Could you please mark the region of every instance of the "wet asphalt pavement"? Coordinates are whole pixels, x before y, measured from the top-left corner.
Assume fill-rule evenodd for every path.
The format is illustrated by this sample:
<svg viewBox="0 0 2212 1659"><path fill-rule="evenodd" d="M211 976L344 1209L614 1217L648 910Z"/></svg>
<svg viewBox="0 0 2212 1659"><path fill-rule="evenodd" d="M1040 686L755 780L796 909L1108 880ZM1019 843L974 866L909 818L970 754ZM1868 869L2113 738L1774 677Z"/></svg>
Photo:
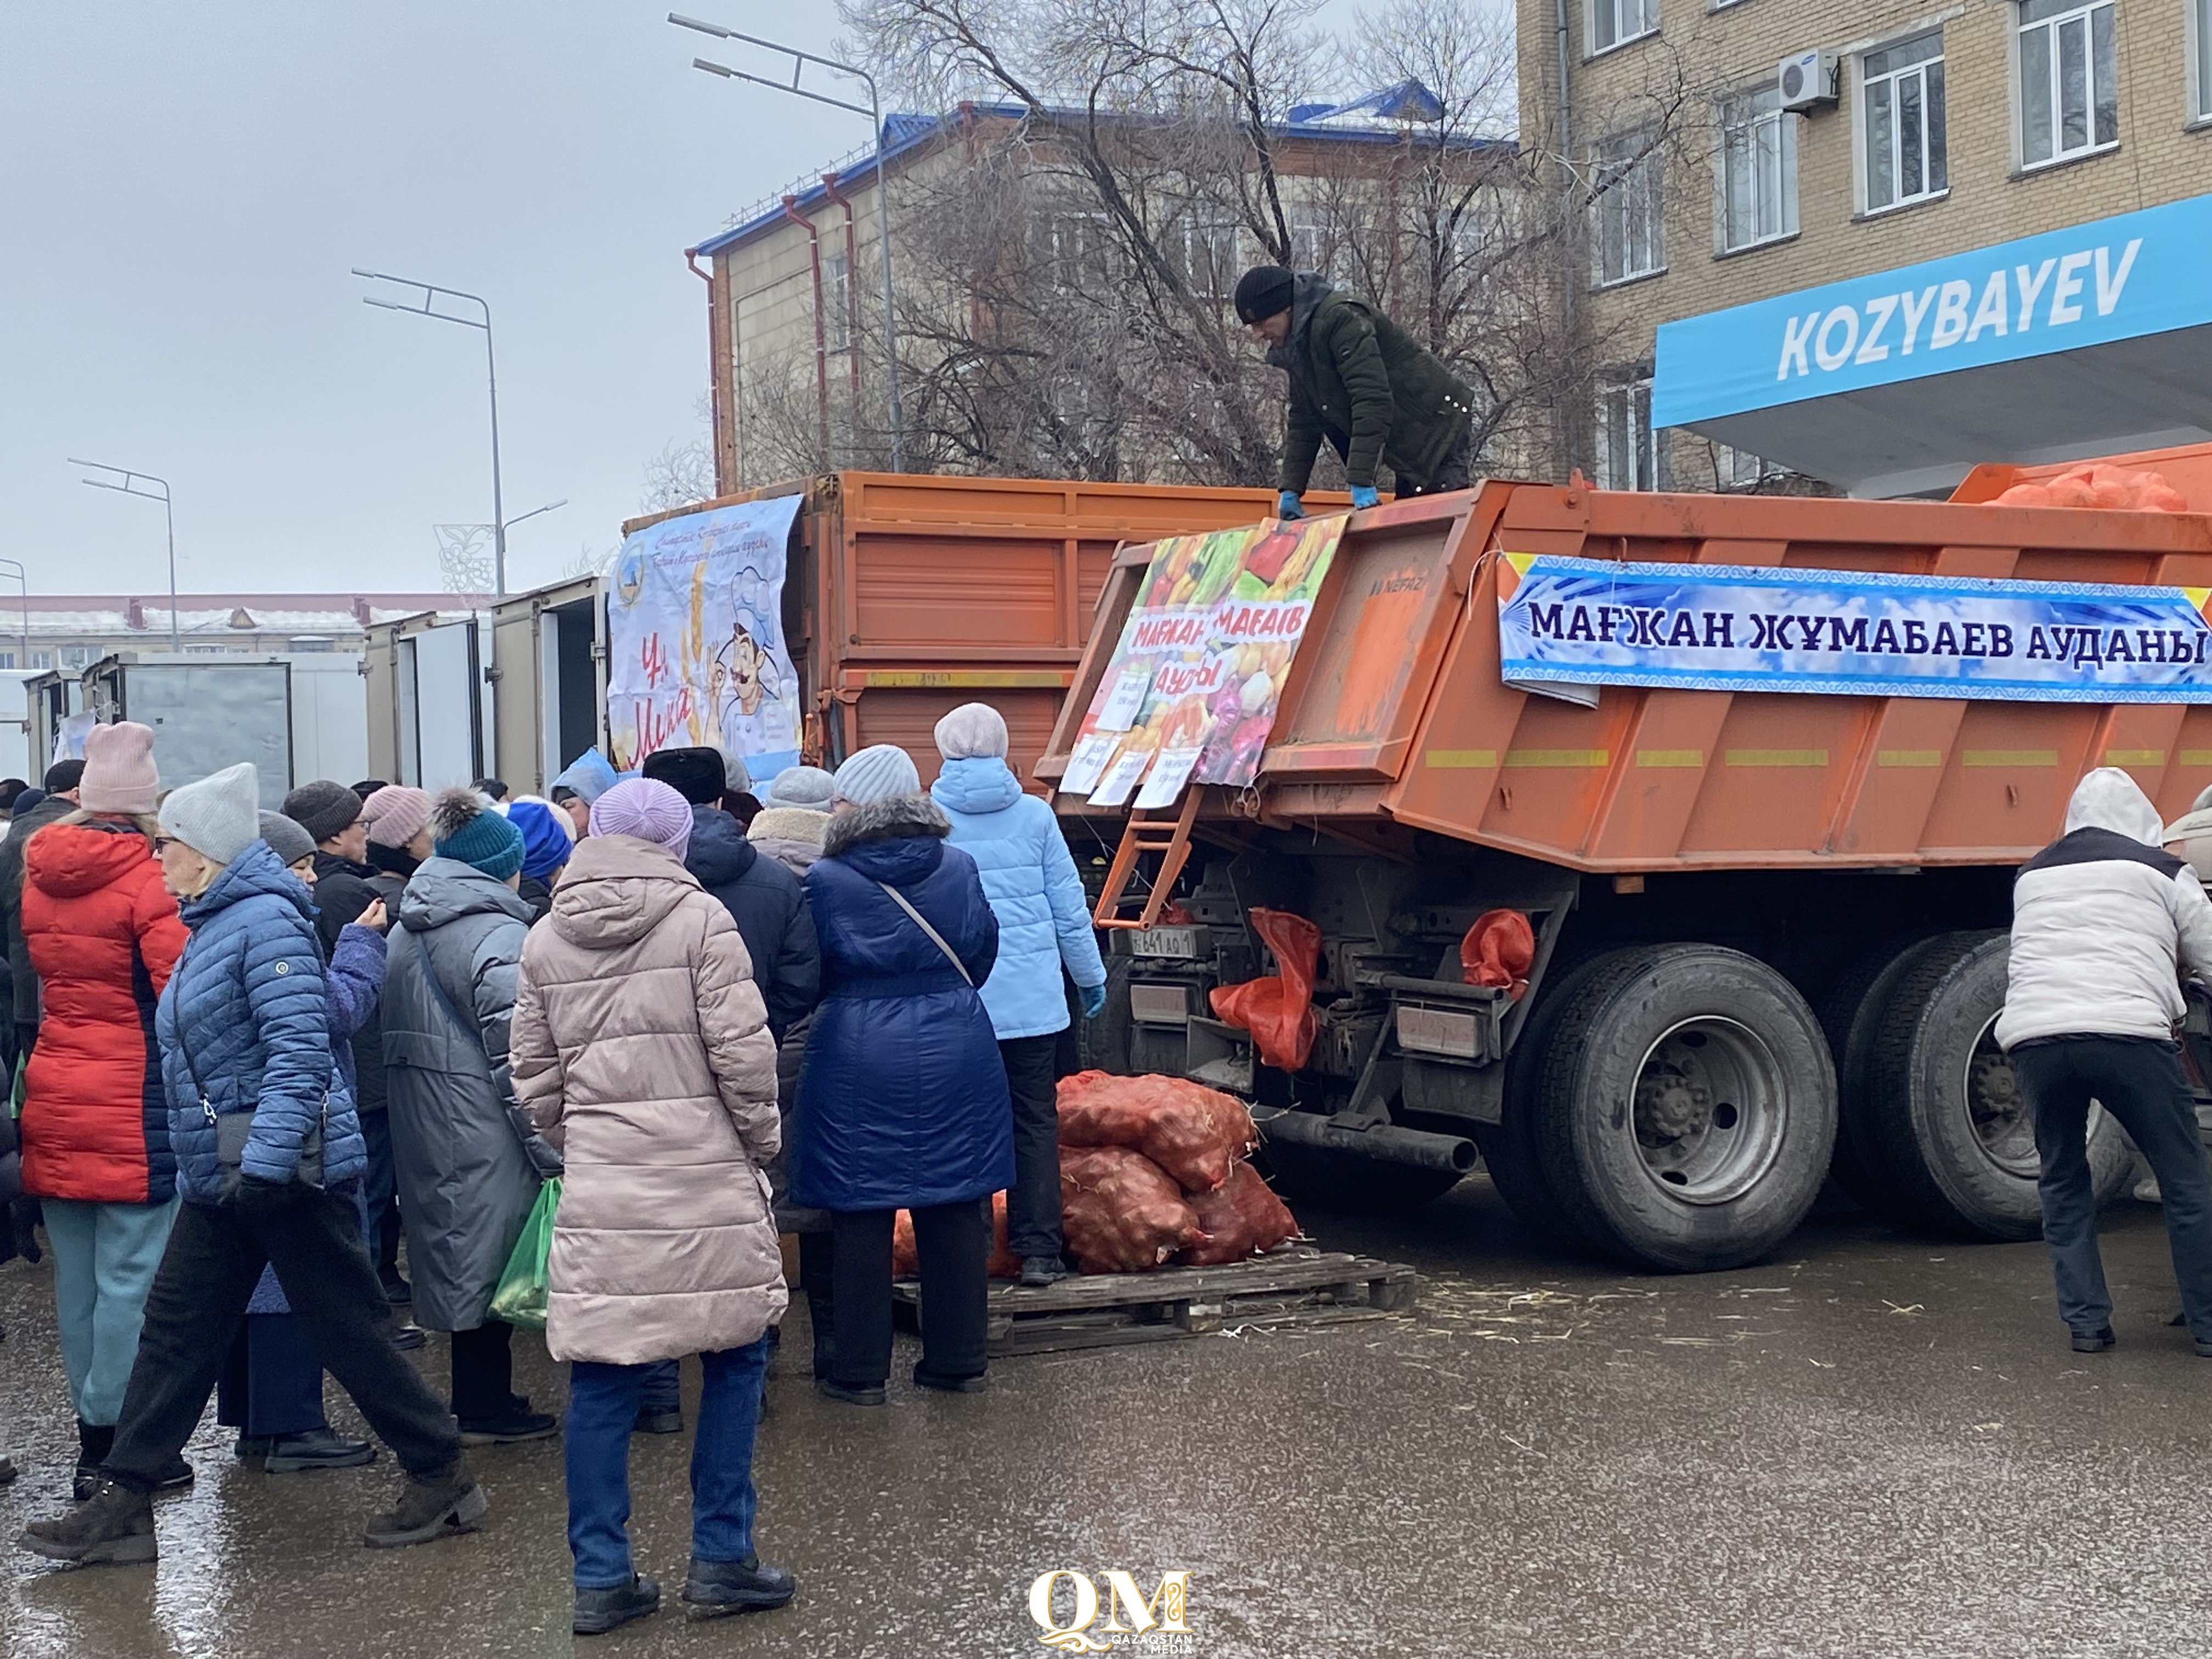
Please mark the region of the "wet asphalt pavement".
<svg viewBox="0 0 2212 1659"><path fill-rule="evenodd" d="M775 1367L757 1467L763 1552L797 1571L799 1598L783 1613L688 1625L672 1600L688 1553L687 1437L639 1437L633 1453L635 1551L672 1596L662 1613L605 1638L572 1638L559 1443L475 1454L494 1509L480 1534L402 1552L362 1549L358 1519L388 1498L393 1467L271 1477L236 1466L211 1415L191 1446L198 1488L161 1504L159 1568L58 1570L11 1548L0 1571L0 1654L9 1659L427 1659L584 1653L902 1659L1049 1654L1026 1609L1031 1581L1049 1569L1127 1570L1148 1595L1164 1571L1189 1572L1188 1636L1165 1650L1199 1656L1991 1656L2202 1654L2212 1621L2212 1366L2163 1322L2177 1304L2155 1211L2124 1205L2107 1225L2118 1351L2088 1358L2068 1352L2039 1245L1978 1247L1898 1236L1849 1211L1818 1216L1772 1264L1705 1278L1633 1278L1534 1255L1480 1177L1432 1206L1385 1219L1308 1215L1321 1243L1417 1264L1429 1280L1412 1316L1000 1362L983 1395L921 1395L904 1385L904 1339L890 1409L867 1413L818 1401L805 1380L802 1316ZM53 1336L48 1269L0 1268L0 1436L25 1472L0 1498L3 1539L62 1502L75 1445ZM561 1372L526 1338L520 1382L546 1407L562 1401ZM359 1423L334 1387L333 1420Z"/></svg>

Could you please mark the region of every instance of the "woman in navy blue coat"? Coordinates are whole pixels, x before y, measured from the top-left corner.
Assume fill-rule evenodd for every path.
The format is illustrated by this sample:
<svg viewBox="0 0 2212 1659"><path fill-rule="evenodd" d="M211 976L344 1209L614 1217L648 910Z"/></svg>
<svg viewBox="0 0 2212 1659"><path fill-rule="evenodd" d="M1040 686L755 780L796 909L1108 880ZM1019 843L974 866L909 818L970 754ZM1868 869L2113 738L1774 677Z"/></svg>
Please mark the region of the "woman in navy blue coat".
<svg viewBox="0 0 2212 1659"><path fill-rule="evenodd" d="M1011 1102L992 1023L977 992L995 962L999 929L972 858L947 844L948 819L921 789L914 763L894 745L879 745L857 752L836 773L836 816L805 885L822 947L823 997L809 1037L794 1124L793 1200L833 1212L835 1354L821 1392L850 1404L883 1403L891 1349L891 1242L895 1211L912 1211L921 1276L925 1331L917 1385L963 1391L979 1387L985 1370L987 1199L1012 1181Z"/></svg>

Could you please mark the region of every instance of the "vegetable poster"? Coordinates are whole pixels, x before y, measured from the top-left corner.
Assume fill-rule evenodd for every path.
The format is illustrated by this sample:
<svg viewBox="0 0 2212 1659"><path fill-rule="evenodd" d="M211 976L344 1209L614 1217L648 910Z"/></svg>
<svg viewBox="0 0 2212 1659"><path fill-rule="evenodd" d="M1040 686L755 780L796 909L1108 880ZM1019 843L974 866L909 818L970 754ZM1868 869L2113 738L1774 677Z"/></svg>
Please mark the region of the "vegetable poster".
<svg viewBox="0 0 2212 1659"><path fill-rule="evenodd" d="M1253 782L1273 722L1283 684L1346 521L1341 514L1169 538L1158 544L1140 589L1079 733L1060 788L1110 807L1134 799L1140 809L1170 805L1188 781L1242 787Z"/></svg>
<svg viewBox="0 0 2212 1659"><path fill-rule="evenodd" d="M781 604L788 537L801 500L795 495L665 519L628 537L619 556L608 606L610 641L609 724L614 767L627 772L660 748L712 745L744 758L755 778L763 780L799 761L801 690L783 635Z"/></svg>

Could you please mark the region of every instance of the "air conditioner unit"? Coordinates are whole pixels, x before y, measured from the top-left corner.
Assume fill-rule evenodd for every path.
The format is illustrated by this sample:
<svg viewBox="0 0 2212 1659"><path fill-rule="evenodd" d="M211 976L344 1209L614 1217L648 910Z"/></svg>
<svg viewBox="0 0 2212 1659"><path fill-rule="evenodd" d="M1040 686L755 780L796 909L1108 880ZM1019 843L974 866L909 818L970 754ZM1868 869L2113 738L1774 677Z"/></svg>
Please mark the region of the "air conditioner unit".
<svg viewBox="0 0 2212 1659"><path fill-rule="evenodd" d="M1810 49L1785 57L1779 64L1778 80L1781 105L1784 110L1804 111L1838 102L1839 94L1839 63L1835 52Z"/></svg>

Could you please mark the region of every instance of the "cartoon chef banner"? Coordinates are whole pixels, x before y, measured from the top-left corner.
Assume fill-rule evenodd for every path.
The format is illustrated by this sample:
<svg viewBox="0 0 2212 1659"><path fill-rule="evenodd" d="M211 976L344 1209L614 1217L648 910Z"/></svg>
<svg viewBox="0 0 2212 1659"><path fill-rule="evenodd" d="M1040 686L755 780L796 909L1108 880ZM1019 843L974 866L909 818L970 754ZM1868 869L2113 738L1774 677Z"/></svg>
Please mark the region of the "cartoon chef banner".
<svg viewBox="0 0 2212 1659"><path fill-rule="evenodd" d="M765 779L798 761L802 711L799 681L783 637L781 605L788 538L801 498L790 495L664 519L629 536L621 550L609 605L610 645L609 723L615 767L627 771L661 748L711 744L743 757L756 778Z"/></svg>
<svg viewBox="0 0 2212 1659"><path fill-rule="evenodd" d="M1129 801L1146 809L1171 805L1188 781L1241 787L1253 782L1277 712L1281 689L1346 523L1338 515L1170 538L1158 544L1139 592L1077 738L1060 788L1109 807Z"/></svg>

